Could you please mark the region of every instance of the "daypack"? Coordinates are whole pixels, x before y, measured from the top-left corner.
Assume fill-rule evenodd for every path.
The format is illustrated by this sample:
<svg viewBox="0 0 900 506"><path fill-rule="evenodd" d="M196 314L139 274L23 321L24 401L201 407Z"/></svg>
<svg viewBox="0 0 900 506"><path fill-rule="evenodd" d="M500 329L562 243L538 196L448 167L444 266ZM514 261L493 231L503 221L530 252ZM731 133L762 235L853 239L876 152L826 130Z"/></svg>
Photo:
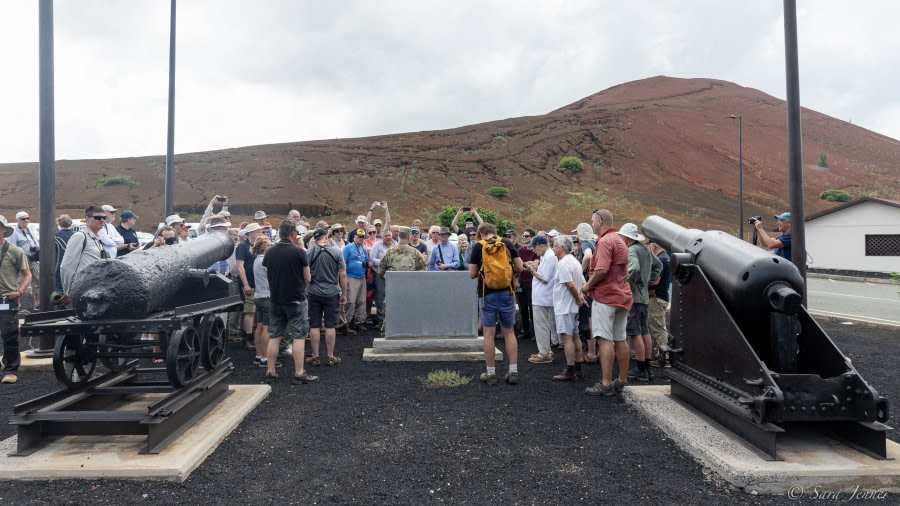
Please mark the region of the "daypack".
<svg viewBox="0 0 900 506"><path fill-rule="evenodd" d="M480 268L480 272L483 278L485 287L490 289L497 290L508 288L512 289L513 270L511 264L511 259L506 246L501 239L496 237L491 240L481 240L482 250L482 260Z"/></svg>

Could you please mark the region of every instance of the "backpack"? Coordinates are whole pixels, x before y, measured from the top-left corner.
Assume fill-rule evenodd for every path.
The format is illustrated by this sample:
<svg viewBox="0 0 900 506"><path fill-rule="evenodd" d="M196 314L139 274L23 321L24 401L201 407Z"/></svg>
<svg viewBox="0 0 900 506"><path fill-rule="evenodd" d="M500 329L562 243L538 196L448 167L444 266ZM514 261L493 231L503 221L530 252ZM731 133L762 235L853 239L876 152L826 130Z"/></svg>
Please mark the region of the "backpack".
<svg viewBox="0 0 900 506"><path fill-rule="evenodd" d="M481 240L482 250L482 260L480 268L480 272L483 278L485 288L496 290L507 288L513 289L512 285L513 273L510 256L506 246L501 239L495 237L489 241L487 240Z"/></svg>

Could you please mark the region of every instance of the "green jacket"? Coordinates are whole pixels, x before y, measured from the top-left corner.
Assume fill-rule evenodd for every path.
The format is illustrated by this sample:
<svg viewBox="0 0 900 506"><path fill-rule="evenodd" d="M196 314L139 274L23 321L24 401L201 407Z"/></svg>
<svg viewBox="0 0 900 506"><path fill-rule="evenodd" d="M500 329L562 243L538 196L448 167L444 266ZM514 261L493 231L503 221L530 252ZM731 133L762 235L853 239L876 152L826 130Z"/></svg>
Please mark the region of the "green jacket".
<svg viewBox="0 0 900 506"><path fill-rule="evenodd" d="M631 288L634 303L649 304L649 295L648 288L651 281L655 280L660 276L662 269L662 263L656 256L652 254L644 244L636 242L629 246L628 251L628 281Z"/></svg>

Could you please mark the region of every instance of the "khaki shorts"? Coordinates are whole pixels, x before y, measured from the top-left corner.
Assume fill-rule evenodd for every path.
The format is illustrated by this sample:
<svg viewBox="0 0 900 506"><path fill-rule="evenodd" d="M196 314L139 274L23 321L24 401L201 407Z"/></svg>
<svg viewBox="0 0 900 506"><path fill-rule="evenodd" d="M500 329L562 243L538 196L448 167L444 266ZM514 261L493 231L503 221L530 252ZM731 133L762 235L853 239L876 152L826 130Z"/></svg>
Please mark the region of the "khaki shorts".
<svg viewBox="0 0 900 506"><path fill-rule="evenodd" d="M255 303L254 298L255 289L251 289L251 292L248 296L245 292L244 309L244 314L256 314L256 307Z"/></svg>
<svg viewBox="0 0 900 506"><path fill-rule="evenodd" d="M592 305L591 321L592 327L592 336L602 338L611 341L618 342L625 341L626 337L626 329L628 310L622 307L616 306L611 306L594 301Z"/></svg>

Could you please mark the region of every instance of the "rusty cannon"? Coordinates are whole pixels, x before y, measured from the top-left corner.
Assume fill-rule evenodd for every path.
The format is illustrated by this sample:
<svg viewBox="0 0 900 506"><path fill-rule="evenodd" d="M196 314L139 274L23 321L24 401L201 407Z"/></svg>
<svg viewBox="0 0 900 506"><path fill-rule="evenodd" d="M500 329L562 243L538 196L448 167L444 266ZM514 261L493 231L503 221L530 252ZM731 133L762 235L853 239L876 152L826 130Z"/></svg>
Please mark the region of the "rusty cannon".
<svg viewBox="0 0 900 506"><path fill-rule="evenodd" d="M673 279L669 346L663 347L673 366L665 372L672 382L672 394L728 428L770 459L775 459L778 435L799 426L822 431L878 459L886 459L885 423L889 418L889 403L862 377L802 305L803 279L794 264L724 232L688 229L655 215L643 220L643 233L669 251Z"/></svg>
<svg viewBox="0 0 900 506"><path fill-rule="evenodd" d="M134 359L148 358L163 362L170 383L176 387L186 386L196 379L200 365L210 371L224 360L227 336L222 314L241 304L238 290L232 280L206 271L209 266L231 256L235 246L229 235L223 232L211 232L205 236L185 243L155 247L119 258L98 260L87 265L77 273L69 294L73 310L46 312L27 316L20 330L24 336L55 335L57 340L53 363L57 378L69 388L85 383L92 375L98 359L111 371L120 371Z"/></svg>

